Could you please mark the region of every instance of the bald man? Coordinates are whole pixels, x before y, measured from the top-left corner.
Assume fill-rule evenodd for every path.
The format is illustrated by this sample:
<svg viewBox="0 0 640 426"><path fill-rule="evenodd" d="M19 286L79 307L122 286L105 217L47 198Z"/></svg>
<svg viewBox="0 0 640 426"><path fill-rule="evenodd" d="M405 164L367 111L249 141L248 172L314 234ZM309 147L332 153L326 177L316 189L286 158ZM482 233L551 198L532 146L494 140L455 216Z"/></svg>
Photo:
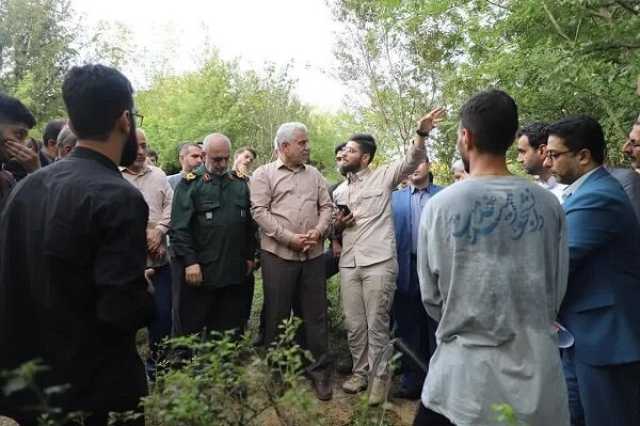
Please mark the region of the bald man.
<svg viewBox="0 0 640 426"><path fill-rule="evenodd" d="M240 334L243 330L245 322L244 314L247 301L251 296L247 278L255 266L254 257L256 242L256 226L250 215L249 190L246 180L229 171L231 143L228 137L217 132L204 138L205 163L184 176L176 188L171 218L172 222L170 237L176 260L175 270L182 272L174 277L180 280L176 301L175 332L182 335L203 332L234 330Z"/></svg>

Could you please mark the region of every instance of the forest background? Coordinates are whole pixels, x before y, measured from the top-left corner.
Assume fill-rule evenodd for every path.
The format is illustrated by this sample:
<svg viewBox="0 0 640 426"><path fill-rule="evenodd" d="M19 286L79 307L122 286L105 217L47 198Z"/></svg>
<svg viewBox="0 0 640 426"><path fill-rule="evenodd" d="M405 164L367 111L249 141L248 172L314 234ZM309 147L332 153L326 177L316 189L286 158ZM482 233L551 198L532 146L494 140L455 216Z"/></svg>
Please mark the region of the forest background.
<svg viewBox="0 0 640 426"><path fill-rule="evenodd" d="M252 145L259 153L259 164L270 161L274 134L279 124L286 121L303 121L309 126L312 143L312 162L332 181L338 179L333 165L333 147L354 132L374 133L381 147L378 162L400 157L412 138L416 119L435 105L444 105L451 114L431 143L431 156L438 181L449 182L449 166L454 159L458 108L468 97L482 89L498 87L513 95L519 106L521 123L554 120L566 115L587 113L601 120L609 142L609 161L616 165L624 162L620 150L628 128L640 111L637 92L640 73L640 3L636 0L327 0L327 4L340 28L334 50L338 64L326 78L338 78L348 89L340 110L326 111L299 100L290 66L267 63L257 69L240 68L238 60L221 60L214 40L206 40L194 57L194 71L177 73L168 65L178 46L171 46L152 57L144 54L145 46L134 45L130 39L131 29L119 22L103 21L89 27L76 12L68 0L0 0L0 89L25 101L38 120L37 136L48 119L65 117L60 88L65 73L72 65L98 61L137 75L136 105L145 118L144 127L153 148L159 152L161 166L171 173L178 169L176 146L185 141L200 141L209 132L218 131L230 136L235 146ZM513 171L520 172L512 160Z"/></svg>

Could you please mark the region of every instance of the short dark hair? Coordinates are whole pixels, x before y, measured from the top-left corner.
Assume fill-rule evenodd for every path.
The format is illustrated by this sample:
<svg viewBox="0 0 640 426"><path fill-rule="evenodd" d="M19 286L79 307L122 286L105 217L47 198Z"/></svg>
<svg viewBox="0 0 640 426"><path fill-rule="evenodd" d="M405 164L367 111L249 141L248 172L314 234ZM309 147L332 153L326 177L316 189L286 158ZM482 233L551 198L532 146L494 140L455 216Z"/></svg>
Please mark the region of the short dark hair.
<svg viewBox="0 0 640 426"><path fill-rule="evenodd" d="M147 156L150 157L155 157L156 159L158 158L158 154L157 151L153 150L154 149L149 149L147 153Z"/></svg>
<svg viewBox="0 0 640 426"><path fill-rule="evenodd" d="M370 158L369 163L373 162L377 148L375 140L373 136L369 134L353 134L348 140L355 142L359 145L360 149L363 153L369 154Z"/></svg>
<svg viewBox="0 0 640 426"><path fill-rule="evenodd" d="M48 122L45 127L43 133L43 141L46 145L49 140L57 141L58 136L61 131L66 124L65 120L57 119L59 120L53 120Z"/></svg>
<svg viewBox="0 0 640 426"><path fill-rule="evenodd" d="M249 146L244 146L237 149L234 154L234 158L238 156L240 154L246 151L250 152L253 156L255 160L257 157L257 153L254 149Z"/></svg>
<svg viewBox="0 0 640 426"><path fill-rule="evenodd" d="M504 155L509 147L513 144L518 126L518 110L515 101L504 91L492 89L480 93L474 96L463 105L460 112L461 127L470 130L475 137L476 146L479 152Z"/></svg>
<svg viewBox="0 0 640 426"><path fill-rule="evenodd" d="M606 152L606 144L603 130L598 121L591 117L586 115L578 115L564 118L552 124L547 127L547 132L549 136L553 135L563 139L568 149L575 153L583 149L588 149L595 162L603 165Z"/></svg>
<svg viewBox="0 0 640 426"><path fill-rule="evenodd" d="M33 115L25 105L19 100L13 97L0 93L0 122L20 123L25 125L30 129L34 127L36 123L36 121Z"/></svg>
<svg viewBox="0 0 640 426"><path fill-rule="evenodd" d="M198 144L194 142L184 142L178 145L178 154L179 156L183 156L187 154L189 148L191 147L195 147L199 149L203 148Z"/></svg>
<svg viewBox="0 0 640 426"><path fill-rule="evenodd" d="M548 136L547 132L547 128L548 124L541 122L535 122L530 124L519 129L516 135L516 138L520 138L522 136L526 136L528 140L529 144L533 149L537 149L541 145L546 145Z"/></svg>
<svg viewBox="0 0 640 426"><path fill-rule="evenodd" d="M345 147L347 143L345 142L338 144L334 149L334 155L337 155L338 153L338 152L342 151Z"/></svg>
<svg viewBox="0 0 640 426"><path fill-rule="evenodd" d="M125 110L133 110L133 89L128 79L120 72L113 68L98 64L91 64L82 66L75 66L66 74L62 89L63 97L72 128L79 139L88 139L105 140L109 135L115 123Z"/></svg>

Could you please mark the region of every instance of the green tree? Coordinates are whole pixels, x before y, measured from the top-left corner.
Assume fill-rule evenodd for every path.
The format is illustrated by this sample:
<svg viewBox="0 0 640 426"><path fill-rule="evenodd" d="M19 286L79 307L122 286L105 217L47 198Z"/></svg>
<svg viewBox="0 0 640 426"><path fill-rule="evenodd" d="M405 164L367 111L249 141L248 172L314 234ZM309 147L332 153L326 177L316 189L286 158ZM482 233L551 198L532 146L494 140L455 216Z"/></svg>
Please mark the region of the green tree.
<svg viewBox="0 0 640 426"><path fill-rule="evenodd" d="M426 0L421 2L397 0L334 0L333 5L336 16L346 24L347 30L363 40L372 41L355 47L351 42L353 35L343 34L338 56L343 67L365 69L361 66L370 57L377 58L385 37L392 39L393 54L402 60L402 68L416 70L416 78L426 83L436 100L440 100L452 111L457 111L463 101L474 93L490 87L502 88L511 94L519 104L521 121L554 120L566 115L581 113L593 115L603 124L609 140L609 160L615 164L621 160L619 147L629 123L638 114L635 90L640 70L640 3L631 1L577 0L540 1L518 0L471 1L467 0ZM393 85L393 73L378 72L374 74L362 72L360 79L369 101L366 106L379 122L385 120L377 99L380 90ZM444 140L434 144L437 159L446 163L450 161L455 138L455 115L444 131ZM395 89L396 101L409 106L414 100ZM400 124L389 122L385 125L399 134Z"/></svg>
<svg viewBox="0 0 640 426"><path fill-rule="evenodd" d="M145 117L145 129L152 146L160 152L161 163L166 170L173 171L179 168L177 161L177 148L181 142L188 141L200 142L208 133L221 132L231 137L234 148L249 145L258 152L258 164L264 164L272 159L274 137L280 124L291 121L300 121L308 126L312 143L312 161L321 169L333 172L333 148L337 140L345 140L347 132L339 125L348 115L332 115L312 111L310 107L302 103L295 95L296 81L289 76L288 67L278 68L270 64L262 71L241 71L237 64L222 61L213 50L210 57L202 68L188 74L158 77L154 79L149 89L139 92L136 98L137 105Z"/></svg>
<svg viewBox="0 0 640 426"><path fill-rule="evenodd" d="M30 108L39 121L48 118L62 115L64 111L60 94L60 88L64 75L74 59L76 52L71 46L74 39L74 29L68 18L71 14L69 0L3 0L0 4L0 89L18 97Z"/></svg>

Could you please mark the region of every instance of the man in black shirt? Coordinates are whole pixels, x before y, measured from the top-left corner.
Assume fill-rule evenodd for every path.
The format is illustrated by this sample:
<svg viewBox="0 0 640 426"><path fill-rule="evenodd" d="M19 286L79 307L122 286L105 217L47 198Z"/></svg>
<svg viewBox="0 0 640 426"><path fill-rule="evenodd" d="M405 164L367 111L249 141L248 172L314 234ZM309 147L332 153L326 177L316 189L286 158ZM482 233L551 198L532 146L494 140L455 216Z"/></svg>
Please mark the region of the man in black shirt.
<svg viewBox="0 0 640 426"><path fill-rule="evenodd" d="M71 385L68 390L51 402L66 412L81 410L91 414L85 425L106 425L109 411L136 410L140 399L147 391L144 367L136 351L135 332L149 322L153 307L144 274L146 258L146 231L148 208L140 192L122 178L117 166L131 164L137 152L132 88L126 77L114 69L99 65L73 67L66 76L62 90L72 129L79 139L77 147L67 158L28 176L18 184L7 200L0 222L0 370L12 369L29 360L39 359L50 368L41 379L41 387L65 384ZM32 402L31 395L22 393L2 406L22 424L33 424L35 415L20 409Z"/></svg>
<svg viewBox="0 0 640 426"><path fill-rule="evenodd" d="M16 177L12 169L18 168L24 171L22 161L26 165L34 162L34 156L26 146L25 142L28 136L29 130L35 126L35 119L29 110L17 99L1 94L0 95L0 213L8 195L16 184ZM37 168L37 164L33 164L32 167Z"/></svg>

